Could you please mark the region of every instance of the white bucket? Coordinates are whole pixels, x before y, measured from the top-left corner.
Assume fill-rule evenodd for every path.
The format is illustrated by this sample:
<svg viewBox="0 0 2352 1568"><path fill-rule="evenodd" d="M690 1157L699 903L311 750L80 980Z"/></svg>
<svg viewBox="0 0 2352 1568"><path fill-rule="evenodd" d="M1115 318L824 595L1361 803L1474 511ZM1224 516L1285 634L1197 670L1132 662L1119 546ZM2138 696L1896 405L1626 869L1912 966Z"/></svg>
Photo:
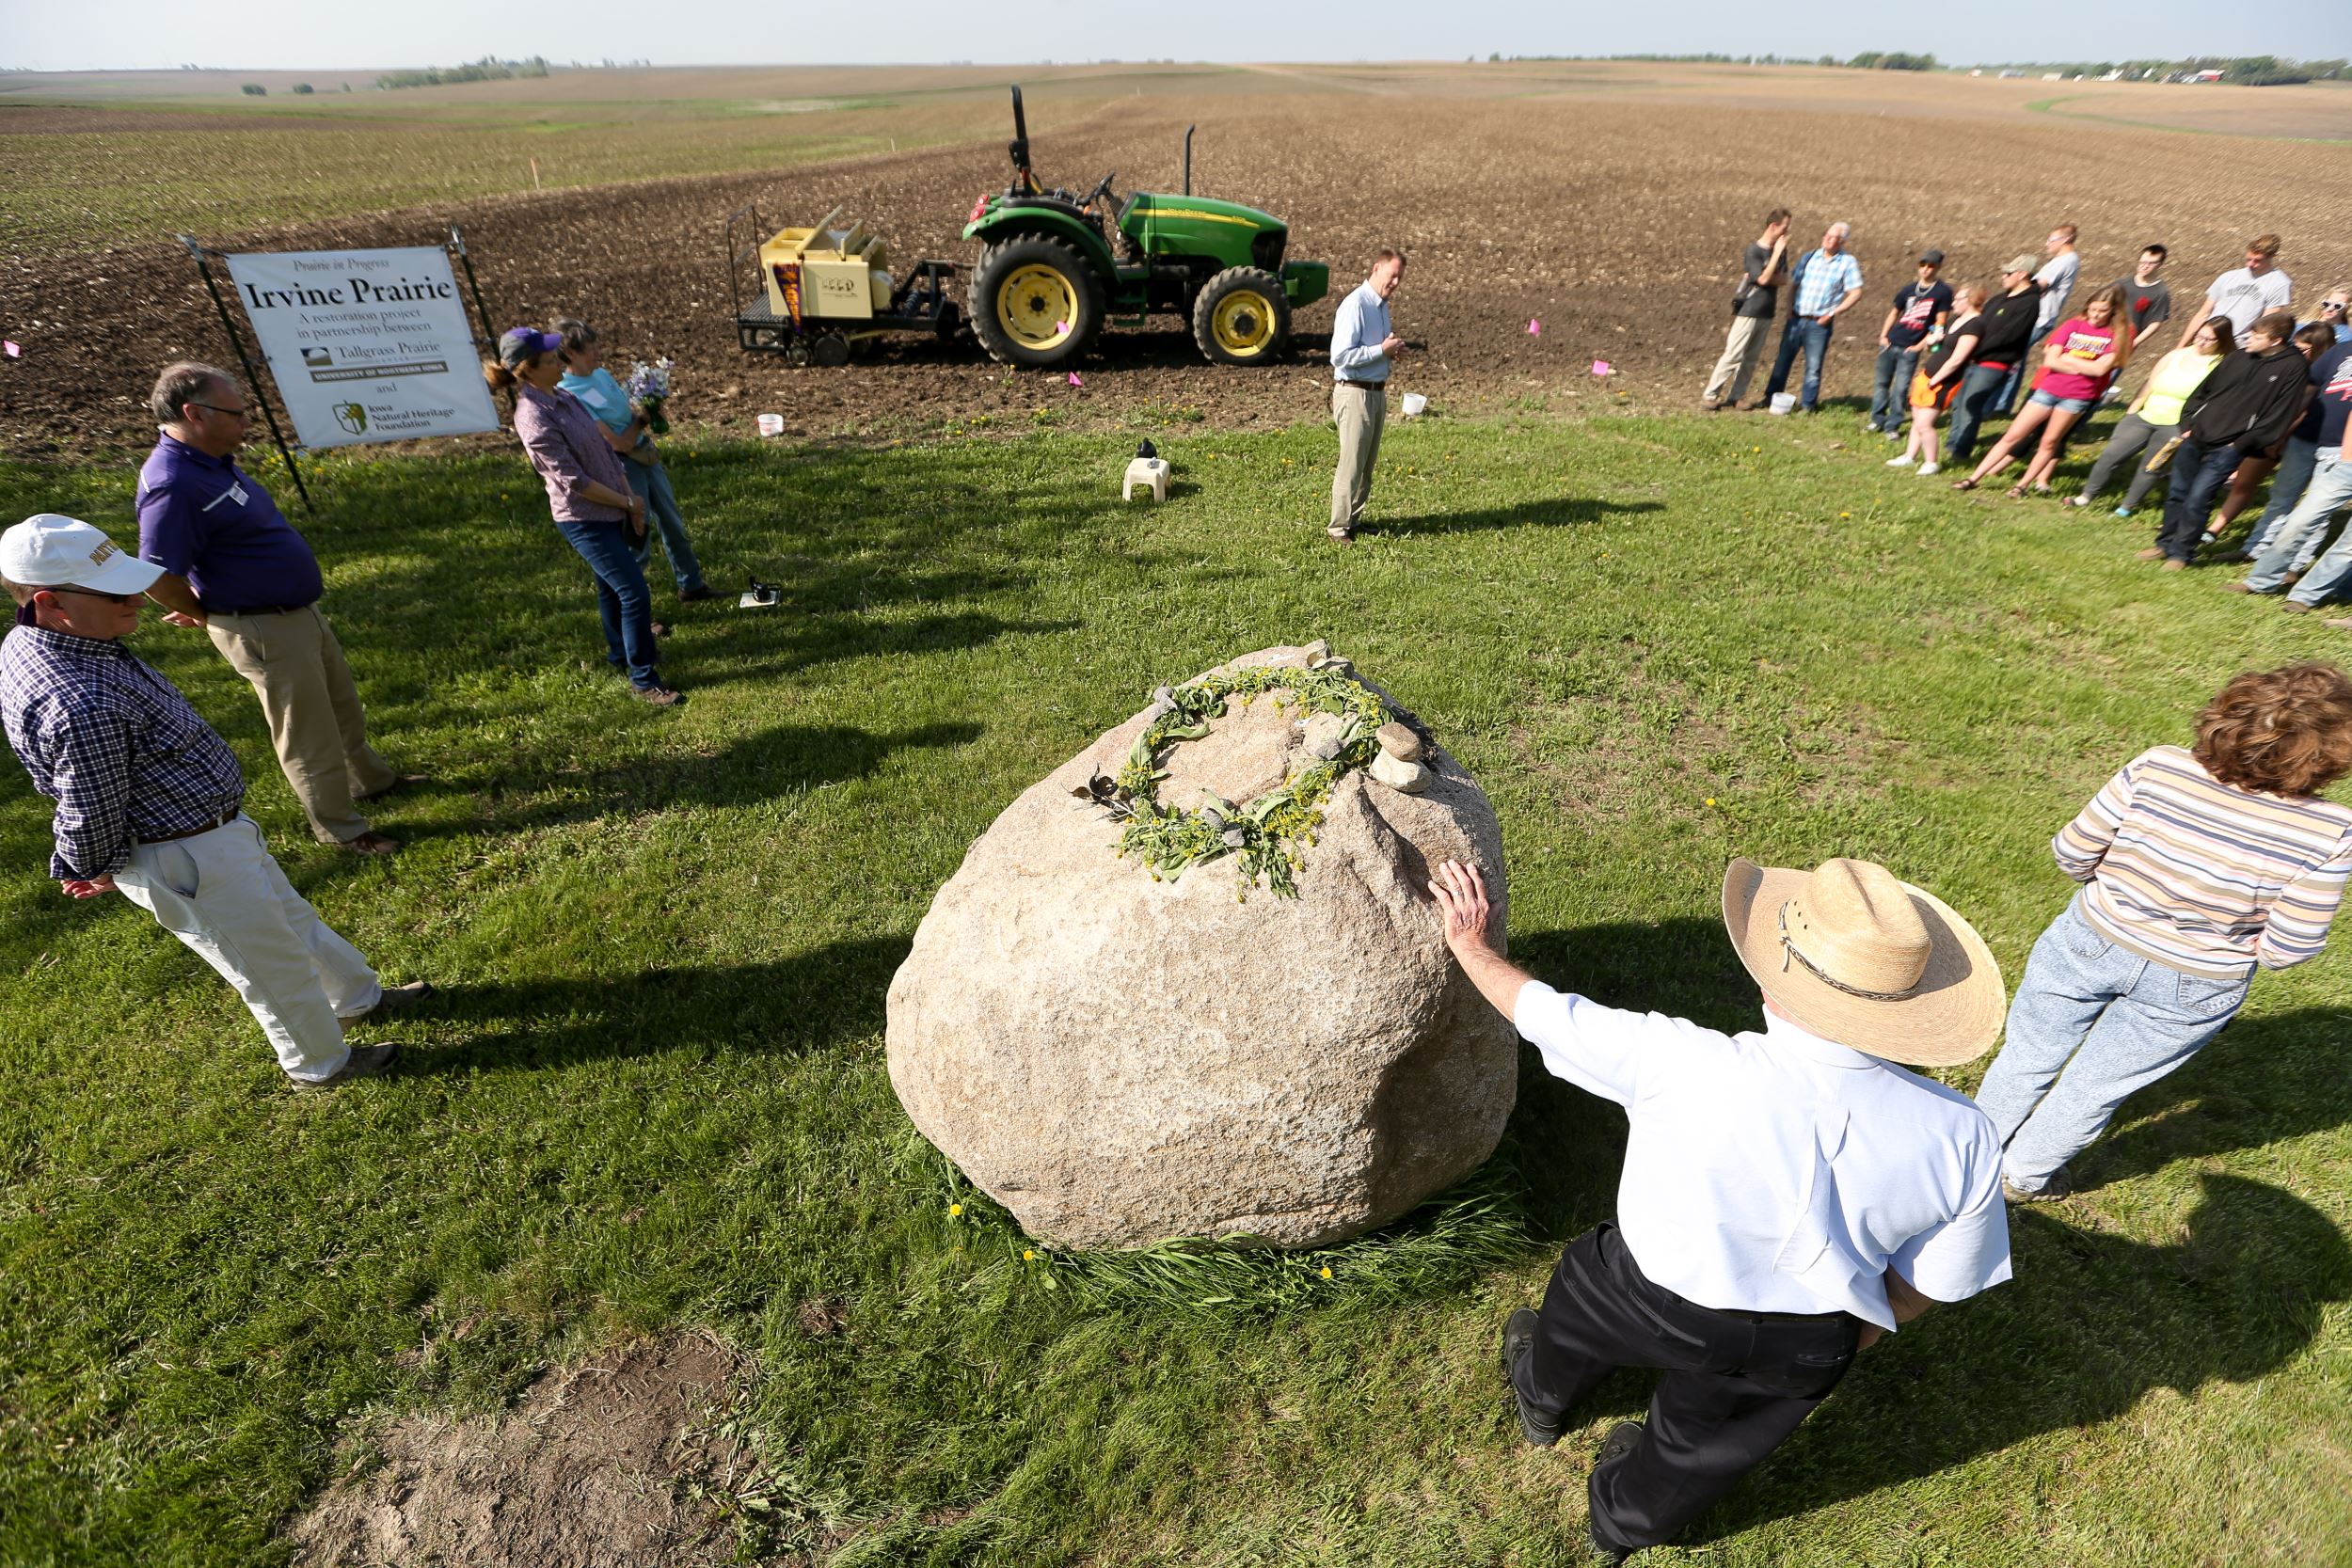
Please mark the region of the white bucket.
<svg viewBox="0 0 2352 1568"><path fill-rule="evenodd" d="M1787 416L1793 412L1797 402L1796 394L1785 393L1772 395L1770 405L1772 415Z"/></svg>
<svg viewBox="0 0 2352 1568"><path fill-rule="evenodd" d="M761 413L755 417L759 435L768 438L782 435L784 422L781 415L776 413Z"/></svg>
<svg viewBox="0 0 2352 1568"><path fill-rule="evenodd" d="M1403 395L1401 406L1403 417L1408 419L1419 417L1426 411L1429 402L1424 395L1408 392Z"/></svg>

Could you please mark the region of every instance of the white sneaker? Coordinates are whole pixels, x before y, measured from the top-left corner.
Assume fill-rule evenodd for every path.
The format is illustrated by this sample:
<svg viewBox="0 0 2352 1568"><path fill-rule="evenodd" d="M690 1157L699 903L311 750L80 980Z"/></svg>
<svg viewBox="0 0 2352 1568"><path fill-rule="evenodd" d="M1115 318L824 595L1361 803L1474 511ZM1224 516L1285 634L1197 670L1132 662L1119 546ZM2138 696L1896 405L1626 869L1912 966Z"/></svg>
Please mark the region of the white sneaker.
<svg viewBox="0 0 2352 1568"><path fill-rule="evenodd" d="M1923 477L1932 476L1941 471L1941 467L1937 462L1930 461L1919 466L1917 472L1918 476Z"/></svg>
<svg viewBox="0 0 2352 1568"><path fill-rule="evenodd" d="M1885 461L1885 466L1898 468L1910 467L1915 460L1906 453Z"/></svg>

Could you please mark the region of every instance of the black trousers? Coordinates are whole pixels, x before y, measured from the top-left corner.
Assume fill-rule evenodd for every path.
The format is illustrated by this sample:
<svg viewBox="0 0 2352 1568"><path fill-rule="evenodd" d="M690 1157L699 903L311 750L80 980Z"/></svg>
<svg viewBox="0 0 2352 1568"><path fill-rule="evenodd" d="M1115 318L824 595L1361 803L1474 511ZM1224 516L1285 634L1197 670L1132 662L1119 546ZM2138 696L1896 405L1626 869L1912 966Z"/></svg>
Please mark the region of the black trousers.
<svg viewBox="0 0 2352 1568"><path fill-rule="evenodd" d="M1593 1533L1606 1545L1629 1551L1669 1542L1781 1444L1836 1385L1853 1359L1862 1323L1848 1313L1798 1316L1720 1311L1692 1303L1644 1277L1613 1226L1604 1224L1569 1244L1547 1290L1534 1343L1515 1374L1520 1394L1542 1414L1560 1418L1620 1367L1654 1368L1664 1371L1653 1394L1644 1435L1630 1456L1593 1471L1588 1489Z"/></svg>
<svg viewBox="0 0 2352 1568"><path fill-rule="evenodd" d="M2171 481L2158 544L2169 559L2192 562L2207 522L2223 489L2243 455L2231 444L2219 442L2209 444L2193 439L2183 442L2170 463Z"/></svg>

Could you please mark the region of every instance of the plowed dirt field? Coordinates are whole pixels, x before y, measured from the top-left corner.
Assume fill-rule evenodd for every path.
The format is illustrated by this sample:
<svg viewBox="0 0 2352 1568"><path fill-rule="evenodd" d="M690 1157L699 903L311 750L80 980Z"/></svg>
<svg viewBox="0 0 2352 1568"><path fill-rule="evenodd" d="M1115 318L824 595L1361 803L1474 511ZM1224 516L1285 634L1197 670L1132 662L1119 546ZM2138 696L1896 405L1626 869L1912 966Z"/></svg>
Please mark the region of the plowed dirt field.
<svg viewBox="0 0 2352 1568"><path fill-rule="evenodd" d="M2344 186L2352 147L2108 127L2015 111L1969 119L1906 113L1867 98L1840 113L1835 74L1777 111L1666 94L1538 93L1514 100L1290 86L1270 75L1261 92L1134 97L1036 139L1036 163L1047 181L1082 188L1116 169L1119 190L1176 187L1183 128L1198 120L1195 189L1260 205L1291 220L1293 256L1331 261L1335 296L1301 313L1290 361L1248 372L1207 367L1180 330L1105 331L1073 388L1063 374L1010 373L973 346L908 340L839 369L793 369L736 348L720 231L723 214L755 200L769 226L811 221L837 203L887 236L898 264L924 255L971 261L957 234L977 194L1009 178L1001 141L872 156L762 174L703 176L470 201L206 239L228 249L425 244L462 223L497 327L578 314L600 325L622 360L668 353L680 362L672 417L748 434L755 412L778 412L795 436L875 438L987 420L990 423L1277 425L1321 413L1327 375L1320 361L1334 305L1379 244L1399 245L1413 261L1394 309L1399 331L1429 347L1402 365L1398 383L1454 413L1692 401L1720 344L1738 253L1771 204L1792 206L1808 246L1830 219L1850 220L1869 293L1829 354L1829 395L1867 394L1879 316L1921 245L1947 250L1949 279L1981 278L2062 219L2081 226L2086 285L2118 276L2150 239L2172 245L2174 285L2188 305L2254 231L2280 230L2300 305L2352 273L2352 230L2319 217L2311 193ZM7 257L0 277L0 321L24 356L0 364L0 443L22 456L56 456L146 441L143 398L157 366L175 357L226 358L229 350L185 252L163 240Z"/></svg>

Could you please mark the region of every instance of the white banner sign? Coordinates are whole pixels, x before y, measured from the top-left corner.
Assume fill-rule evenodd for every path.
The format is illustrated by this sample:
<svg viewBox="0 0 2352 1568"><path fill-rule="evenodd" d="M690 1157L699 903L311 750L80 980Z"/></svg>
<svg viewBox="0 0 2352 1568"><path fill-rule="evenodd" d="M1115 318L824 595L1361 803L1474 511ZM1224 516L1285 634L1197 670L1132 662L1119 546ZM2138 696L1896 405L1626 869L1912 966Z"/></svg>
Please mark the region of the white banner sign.
<svg viewBox="0 0 2352 1568"><path fill-rule="evenodd" d="M479 368L480 358L446 252L435 246L358 251L242 254L226 257L228 267L302 444L318 448L497 430L498 418Z"/></svg>

